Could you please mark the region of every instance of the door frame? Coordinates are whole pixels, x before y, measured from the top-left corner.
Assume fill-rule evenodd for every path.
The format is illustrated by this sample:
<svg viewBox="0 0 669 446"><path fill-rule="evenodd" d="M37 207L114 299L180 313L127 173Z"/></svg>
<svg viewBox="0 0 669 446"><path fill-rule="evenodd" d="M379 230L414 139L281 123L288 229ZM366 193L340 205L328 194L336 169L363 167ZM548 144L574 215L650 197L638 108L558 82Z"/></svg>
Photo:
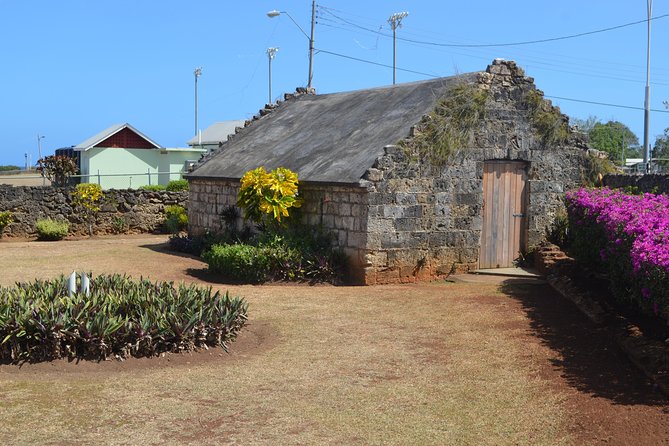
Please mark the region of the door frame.
<svg viewBox="0 0 669 446"><path fill-rule="evenodd" d="M479 257L479 268L483 269L511 267L518 255L526 250L528 231L528 208L529 196L528 173L529 163L521 160L485 160L483 170L483 206L481 214L482 220ZM498 192L507 191L504 196L500 196Z"/></svg>

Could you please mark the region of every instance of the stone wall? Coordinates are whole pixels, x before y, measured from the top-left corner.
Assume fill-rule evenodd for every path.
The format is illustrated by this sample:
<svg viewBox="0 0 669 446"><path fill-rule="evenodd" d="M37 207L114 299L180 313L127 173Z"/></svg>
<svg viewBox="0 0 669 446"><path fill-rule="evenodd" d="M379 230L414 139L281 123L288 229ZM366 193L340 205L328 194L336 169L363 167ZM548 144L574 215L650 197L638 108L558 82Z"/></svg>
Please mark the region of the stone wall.
<svg viewBox="0 0 669 446"><path fill-rule="evenodd" d="M306 200L301 213L308 224L319 224L335 233L338 243L349 255L355 282L368 284L416 281L473 269L478 265L483 217L483 174L485 162L493 160L523 161L527 166L527 184L528 190L525 247L536 246L542 241L557 212L563 205L564 191L582 183L587 146L580 135L569 132L567 139L557 144L547 143L532 125L527 97L528 92L537 92L533 82L514 62L496 61L478 79L479 86L488 91L485 118L472 133L468 146L464 147L443 166L439 167L420 157L410 156L399 145L388 145L357 186L300 184L300 192ZM239 187L237 181L190 179L190 231L196 234L221 228L220 213L227 207L235 204ZM547 112L558 118L557 124L567 126L568 118L547 102ZM417 132L408 122L406 144Z"/></svg>
<svg viewBox="0 0 669 446"><path fill-rule="evenodd" d="M88 233L87 225L72 206L71 199L72 188L12 186L0 185L0 210L10 210L14 216L14 222L4 230L3 236L16 237L30 237L36 235L35 224L37 219L49 218L70 221L70 235L83 235ZM187 208L188 192L147 191L130 189L128 190L109 190L104 192L105 199L97 216L94 228L95 233L109 233L118 232L137 233L154 232L160 230L164 220L164 207L170 205L180 205Z"/></svg>
<svg viewBox="0 0 669 446"><path fill-rule="evenodd" d="M613 188L635 187L641 192L648 192L669 194L669 175L606 175L603 181L604 185Z"/></svg>
<svg viewBox="0 0 669 446"><path fill-rule="evenodd" d="M362 272L365 259L367 236L365 231L368 208L366 189L362 187L332 186L304 183L300 183L300 194L304 200L304 204L296 213L303 223L315 226L321 226L332 233L339 247L343 249L349 259L351 275L350 281L358 283L363 281ZM239 189L239 181L211 180L191 179L190 184L189 215L189 230L191 234L201 235L207 230L214 232L222 229L221 213L230 206L235 206ZM241 227L243 223L241 217L237 224Z"/></svg>
<svg viewBox="0 0 669 446"><path fill-rule="evenodd" d="M196 235L203 235L206 231L215 232L220 231L223 227L223 223L221 219L221 213L227 208L231 206L236 206L237 197L239 190L239 181L191 179L189 182L189 206L188 210L189 218L189 233Z"/></svg>
<svg viewBox="0 0 669 446"><path fill-rule="evenodd" d="M489 91L484 121L471 138L471 146L463 149L443 167L437 167L424 160L408 156L402 147L386 146L385 152L367 172L365 178L369 191L368 232L364 282L368 284L412 281L446 275L454 271L477 269L483 220L483 168L486 160L524 161L528 167L528 193L525 248L538 245L543 239L557 212L563 205L564 191L581 184L585 145L577 135L571 135L568 143L555 146L544 144L532 127L528 115L528 108L522 99L527 91L535 89L532 79L525 77L521 69L512 62L495 62L478 82Z"/></svg>

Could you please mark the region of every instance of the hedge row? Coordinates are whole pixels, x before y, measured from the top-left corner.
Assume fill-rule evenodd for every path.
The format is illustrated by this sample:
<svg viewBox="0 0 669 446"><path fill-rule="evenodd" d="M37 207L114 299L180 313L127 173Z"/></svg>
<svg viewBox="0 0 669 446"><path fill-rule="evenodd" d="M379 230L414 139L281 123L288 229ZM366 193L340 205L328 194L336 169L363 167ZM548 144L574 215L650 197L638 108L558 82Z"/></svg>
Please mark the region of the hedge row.
<svg viewBox="0 0 669 446"><path fill-rule="evenodd" d="M571 250L578 260L588 266L605 272L612 282L612 291L619 300L631 302L645 313L669 320L669 196L649 194L639 195L628 195L620 191L604 188L600 189L581 189L567 194L567 207L569 215L572 241Z"/></svg>

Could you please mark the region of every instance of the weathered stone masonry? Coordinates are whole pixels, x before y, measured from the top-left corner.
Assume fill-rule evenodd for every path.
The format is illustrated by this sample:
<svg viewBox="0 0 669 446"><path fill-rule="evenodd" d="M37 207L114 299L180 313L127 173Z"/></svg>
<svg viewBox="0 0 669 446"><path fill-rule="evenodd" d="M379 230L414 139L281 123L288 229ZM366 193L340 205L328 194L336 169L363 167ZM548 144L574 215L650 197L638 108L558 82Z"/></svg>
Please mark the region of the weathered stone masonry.
<svg viewBox="0 0 669 446"><path fill-rule="evenodd" d="M301 214L307 223L320 225L335 233L338 244L349 256L354 282L369 284L406 282L446 275L453 271L471 270L478 265L483 219L483 175L485 162L492 160L522 161L527 167L526 247L536 246L542 240L558 209L563 206L562 198L567 189L581 185L587 146L579 135L570 132L567 140L558 145L548 144L533 126L525 95L536 90L533 82L514 62L496 61L484 72L478 74L477 85L488 91L485 116L473 133L469 145L463 148L443 167L434 166L426 160L408 156L399 141L387 146L358 184L328 184L300 183L300 192L305 200ZM190 230L194 233L221 229L220 213L226 207L235 204L240 180L190 178ZM407 123L407 141L415 132L414 123ZM566 125L568 118L549 106L550 110Z"/></svg>
<svg viewBox="0 0 669 446"><path fill-rule="evenodd" d="M304 183L300 183L300 193L305 202L299 212L304 223L311 225L324 227L333 233L338 246L342 248L349 258L354 276L353 281L362 282L363 278L361 273L365 260L366 235L365 231L368 208L366 189L356 186L332 186ZM193 234L202 234L207 230L216 232L222 229L221 213L227 208L236 204L240 181L231 181L192 179L190 183L189 216L189 231Z"/></svg>
<svg viewBox="0 0 669 446"><path fill-rule="evenodd" d="M525 162L528 170L527 247L539 245L561 204L565 189L581 185L584 145L575 134L571 142L560 147L545 146L529 124L527 105L521 100L527 91L535 89L532 79L525 77L522 71L511 62L501 62L490 66L487 73L482 73L479 82L490 91L485 120L475 133L471 147L463 149L448 165L441 168L433 166L423 160L409 160L402 148L388 145L384 154L366 174L369 202L365 272L365 284L402 282L445 275L451 272L475 269L479 258L483 203L483 167L486 160L509 160Z"/></svg>

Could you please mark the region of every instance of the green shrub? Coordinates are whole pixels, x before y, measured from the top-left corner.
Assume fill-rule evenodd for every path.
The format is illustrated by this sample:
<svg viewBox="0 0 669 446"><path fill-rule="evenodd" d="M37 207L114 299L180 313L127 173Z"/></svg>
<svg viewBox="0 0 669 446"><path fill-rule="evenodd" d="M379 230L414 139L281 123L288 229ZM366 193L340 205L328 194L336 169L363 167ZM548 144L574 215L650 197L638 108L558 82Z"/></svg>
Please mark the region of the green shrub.
<svg viewBox="0 0 669 446"><path fill-rule="evenodd" d="M566 211L566 208L560 208L556 213L553 221L550 227L547 228L546 239L550 242L562 248L566 248L569 241L569 218Z"/></svg>
<svg viewBox="0 0 669 446"><path fill-rule="evenodd" d="M212 289L190 285L136 280L120 275L103 276L91 279L89 296L79 293L68 296L66 278L18 284L12 288L0 288L0 355L0 361L42 361L62 358L103 360L109 357L152 356L167 352L187 351L209 346L221 346L226 349L228 342L233 341L246 321L248 304L242 299L218 292L212 293Z"/></svg>
<svg viewBox="0 0 669 446"><path fill-rule="evenodd" d="M164 211L166 219L165 224L168 231L172 233L176 233L187 228L188 224L188 217L186 209L184 207L177 205L171 205L166 207Z"/></svg>
<svg viewBox="0 0 669 446"><path fill-rule="evenodd" d="M168 191L188 191L189 189L189 184L187 180L183 179L178 179L180 180L173 180L169 181L166 187L167 192Z"/></svg>
<svg viewBox="0 0 669 446"><path fill-rule="evenodd" d="M69 233L69 223L66 221L59 221L48 218L46 219L41 219L37 220L35 225L39 240L48 241L54 241L61 240Z"/></svg>
<svg viewBox="0 0 669 446"><path fill-rule="evenodd" d="M269 260L266 255L262 252L262 248L254 246L242 244L226 244L224 245L214 245L207 251L203 254L203 258L208 264L210 271L217 273L229 279L242 282L257 283L265 281L269 272Z"/></svg>
<svg viewBox="0 0 669 446"><path fill-rule="evenodd" d="M528 108L530 121L535 132L545 146L559 146L564 144L568 141L569 135L568 122L557 107L553 107L544 97L543 92L535 89L527 91L524 95L524 100L525 104Z"/></svg>
<svg viewBox="0 0 669 446"><path fill-rule="evenodd" d="M238 243L216 244L203 254L203 258L208 264L211 271L228 279L240 282L257 283L274 280L280 281L341 282L346 259L344 254L333 246L331 236L317 228L300 226L290 229L285 229L281 233L271 232L261 234L249 244Z"/></svg>
<svg viewBox="0 0 669 446"><path fill-rule="evenodd" d="M139 187L140 190L153 191L162 191L166 190L166 186L164 185L156 184L154 185L144 185Z"/></svg>
<svg viewBox="0 0 669 446"><path fill-rule="evenodd" d="M4 211L0 212L0 235L1 237L2 233L7 226L13 222L13 214L12 212L7 210L8 211Z"/></svg>
<svg viewBox="0 0 669 446"><path fill-rule="evenodd" d="M126 218L124 216L118 215L119 216L114 216L111 221L111 224L112 232L116 234L120 234L126 232L128 225Z"/></svg>

